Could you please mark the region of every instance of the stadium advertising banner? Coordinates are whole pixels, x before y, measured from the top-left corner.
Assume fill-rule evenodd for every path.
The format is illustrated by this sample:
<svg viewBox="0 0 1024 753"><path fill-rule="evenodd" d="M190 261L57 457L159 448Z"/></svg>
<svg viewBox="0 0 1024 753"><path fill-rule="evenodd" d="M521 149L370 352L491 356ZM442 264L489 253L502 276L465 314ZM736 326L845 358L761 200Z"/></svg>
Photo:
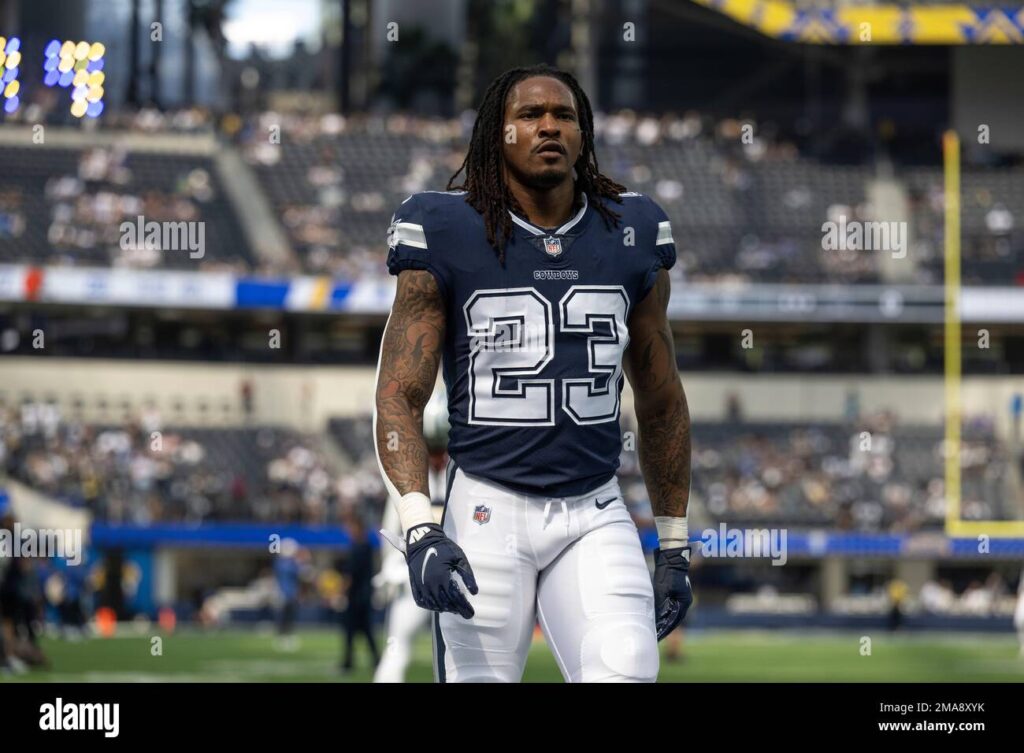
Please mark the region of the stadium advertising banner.
<svg viewBox="0 0 1024 753"><path fill-rule="evenodd" d="M1014 7L982 6L969 3L929 4L880 3L867 5L857 4L807 8L804 4L782 0L694 0L698 4L711 8L767 35L782 40L816 44L930 44L953 45L982 44L1019 44L1024 42L1024 11Z"/></svg>
<svg viewBox="0 0 1024 753"><path fill-rule="evenodd" d="M236 278L228 274L59 267L39 268L22 265L0 265L0 299L11 301L35 301L66 304L100 304L134 306L166 306L219 309L233 308L235 303Z"/></svg>
<svg viewBox="0 0 1024 753"><path fill-rule="evenodd" d="M24 301L33 299L26 287L27 272L29 268L25 265L0 265L0 300L7 301Z"/></svg>
<svg viewBox="0 0 1024 753"><path fill-rule="evenodd" d="M33 267L26 265L0 265L0 301L31 301L77 305L170 306L205 309L264 309L302 312L387 314L394 296L395 282L387 279L347 281L305 275L286 279L238 278L227 273L125 270L94 268ZM939 323L943 321L944 294L940 286L884 286L790 285L768 284L720 285L697 283L680 286L669 303L669 314L673 319L716 321L832 321ZM963 288L961 296L962 317L965 322L1024 322L1024 290L1013 288Z"/></svg>

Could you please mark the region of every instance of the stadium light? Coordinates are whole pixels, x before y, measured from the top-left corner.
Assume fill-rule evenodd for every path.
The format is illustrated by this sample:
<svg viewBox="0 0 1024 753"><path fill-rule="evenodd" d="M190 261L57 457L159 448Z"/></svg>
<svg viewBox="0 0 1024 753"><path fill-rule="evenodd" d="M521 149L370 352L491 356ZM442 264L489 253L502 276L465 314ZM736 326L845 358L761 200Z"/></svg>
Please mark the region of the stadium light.
<svg viewBox="0 0 1024 753"><path fill-rule="evenodd" d="M105 75L103 72L105 47L102 43L66 40L62 43L54 38L46 47L44 53L44 85L71 89L72 104L70 109L73 116L77 118L87 117L96 118L102 113L104 106L103 100Z"/></svg>
<svg viewBox="0 0 1024 753"><path fill-rule="evenodd" d="M16 37L6 38L0 35L0 91L2 91L4 101L3 106L4 112L9 114L15 112L20 105L20 83L18 77L22 54L20 50L20 39Z"/></svg>

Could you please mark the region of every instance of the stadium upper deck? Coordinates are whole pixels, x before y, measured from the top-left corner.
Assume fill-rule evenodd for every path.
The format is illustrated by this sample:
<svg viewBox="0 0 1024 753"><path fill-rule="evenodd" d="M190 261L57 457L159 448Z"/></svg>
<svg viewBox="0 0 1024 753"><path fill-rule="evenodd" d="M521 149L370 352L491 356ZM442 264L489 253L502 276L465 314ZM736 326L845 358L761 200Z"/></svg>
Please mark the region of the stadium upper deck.
<svg viewBox="0 0 1024 753"><path fill-rule="evenodd" d="M224 137L217 150L239 150L286 241L280 257L264 258L249 246L251 208L225 192L221 164L206 155L146 150L146 134L158 128L151 121L133 131L132 146L1 145L0 155L0 261L85 266L326 274L345 281L382 277L385 231L394 207L412 192L442 188L461 160L467 137L461 120L427 120L405 117L318 118L266 115L237 127L232 144ZM807 283L941 284L944 203L941 167L896 168L889 178L873 166L824 164L803 156L794 144L747 132L739 121L708 122L696 116L649 118L626 112L598 117L599 156L604 170L631 188L653 196L671 217L680 261L673 273L678 280ZM963 280L964 285L1012 285L1024 282L1024 169L1013 167L965 167L962 198ZM876 250L836 251L824 249L825 222L902 222L905 246L895 266ZM204 223L205 252L200 260L126 241L121 225L140 216L159 221ZM266 136L271 124L282 128L279 144ZM879 184L892 188L888 194L872 193Z"/></svg>

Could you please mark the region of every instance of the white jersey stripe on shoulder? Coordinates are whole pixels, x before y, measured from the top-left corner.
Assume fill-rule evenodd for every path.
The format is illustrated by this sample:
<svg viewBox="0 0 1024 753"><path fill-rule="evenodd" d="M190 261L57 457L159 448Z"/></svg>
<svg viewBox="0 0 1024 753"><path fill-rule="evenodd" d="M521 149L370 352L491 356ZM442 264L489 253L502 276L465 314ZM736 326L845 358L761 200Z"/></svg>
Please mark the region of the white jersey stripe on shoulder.
<svg viewBox="0 0 1024 753"><path fill-rule="evenodd" d="M428 248L423 227L422 225L408 222L398 222L394 224L393 245L403 244L412 247L426 249Z"/></svg>
<svg viewBox="0 0 1024 753"><path fill-rule="evenodd" d="M619 194L619 198L634 197L639 197L643 195L639 192L627 191L628 192L623 192Z"/></svg>
<svg viewBox="0 0 1024 753"><path fill-rule="evenodd" d="M656 243L656 245L674 244L670 221L659 221L658 228L658 233Z"/></svg>

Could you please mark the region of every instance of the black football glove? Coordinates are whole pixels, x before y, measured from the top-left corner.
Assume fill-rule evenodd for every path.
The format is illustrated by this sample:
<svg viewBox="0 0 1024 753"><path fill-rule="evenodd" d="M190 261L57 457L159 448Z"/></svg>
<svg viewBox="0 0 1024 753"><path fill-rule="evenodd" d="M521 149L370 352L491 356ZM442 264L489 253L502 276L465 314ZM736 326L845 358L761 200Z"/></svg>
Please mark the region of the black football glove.
<svg viewBox="0 0 1024 753"><path fill-rule="evenodd" d="M458 572L470 594L476 595L479 590L472 570L461 548L447 537L440 525L431 522L411 527L406 536L406 556L414 600L419 607L433 611L459 613L465 620L474 617L474 610L452 575Z"/></svg>
<svg viewBox="0 0 1024 753"><path fill-rule="evenodd" d="M688 574L691 550L689 546L664 550L654 549L655 569L653 586L654 590L657 640L660 641L672 632L684 618L693 600L692 590Z"/></svg>

